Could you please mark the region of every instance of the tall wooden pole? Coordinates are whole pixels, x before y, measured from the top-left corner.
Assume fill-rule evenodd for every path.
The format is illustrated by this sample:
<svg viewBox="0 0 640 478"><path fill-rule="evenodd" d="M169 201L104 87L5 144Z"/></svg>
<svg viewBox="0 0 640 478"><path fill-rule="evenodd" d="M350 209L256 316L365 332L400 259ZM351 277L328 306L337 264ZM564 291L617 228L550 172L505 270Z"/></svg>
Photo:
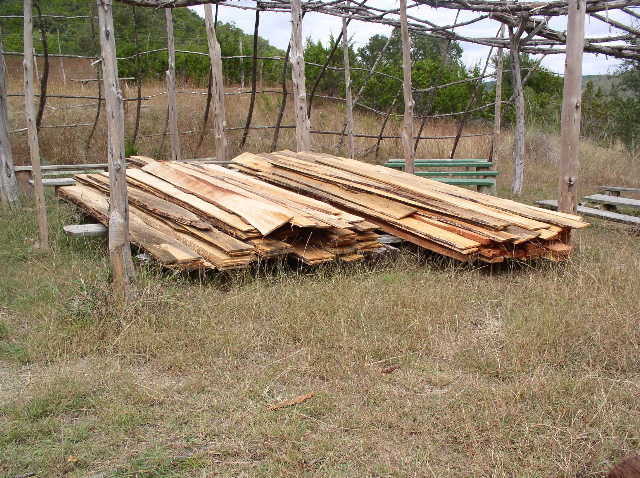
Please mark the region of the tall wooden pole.
<svg viewBox="0 0 640 478"><path fill-rule="evenodd" d="M0 200L3 204L7 204L11 207L19 207L20 203L17 182L15 174L10 141L6 83L6 72L4 60L2 42L0 37Z"/></svg>
<svg viewBox="0 0 640 478"><path fill-rule="evenodd" d="M97 0L99 26L105 99L105 107L107 119L108 147L108 165L110 185L109 242L109 248L113 277L113 285L117 298L130 299L135 293L135 274L131 254L129 235L129 215L127 193L124 130L124 120L123 97L119 87L118 71L112 13L112 0Z"/></svg>
<svg viewBox="0 0 640 478"><path fill-rule="evenodd" d="M213 121L214 129L214 134L216 141L216 159L222 161L227 159L226 117L224 101L224 90L222 68L222 59L220 46L217 40L213 15L211 4L205 4L205 21L207 34L210 59L212 71L213 107L214 117Z"/></svg>
<svg viewBox="0 0 640 478"><path fill-rule="evenodd" d="M292 77L294 101L294 107L296 123L296 133L297 151L303 151L310 150L311 146L310 135L310 121L307 114L307 103L305 73L305 67L303 51L302 20L302 11L301 0L291 0L291 7L292 28L291 33L291 53L290 58L292 69Z"/></svg>
<svg viewBox="0 0 640 478"><path fill-rule="evenodd" d="M48 226L46 211L45 195L42 180L37 127L36 126L35 100L33 80L33 66L34 62L33 47L32 0L24 0L24 58L23 62L24 78L25 112L26 113L28 141L30 152L37 210L38 212L40 239L41 249L49 250Z"/></svg>
<svg viewBox="0 0 640 478"><path fill-rule="evenodd" d="M405 171L411 174L415 172L414 162L413 133L413 116L414 102L412 94L411 59L410 53L411 45L411 41L408 30L407 9L407 0L400 0L401 34L402 38L403 60L403 81L404 101L405 105L404 110L404 125L402 135L402 140L405 163Z"/></svg>
<svg viewBox="0 0 640 478"><path fill-rule="evenodd" d="M561 152L559 172L559 210L562 212L575 214L577 210L577 188L580 163L579 158L579 143L581 115L582 62L584 43L584 32L586 5L586 0L569 0L565 68L561 125Z"/></svg>
<svg viewBox="0 0 640 478"><path fill-rule="evenodd" d="M503 76L504 62L504 52L502 47L499 47L497 54L496 79L496 92L494 114L494 125L491 155L491 160L495 163L497 163L499 159L498 152L500 144L501 126L501 116ZM504 38L504 32L505 26L502 24L499 35L500 39Z"/></svg>
<svg viewBox="0 0 640 478"><path fill-rule="evenodd" d="M354 128L353 113L353 101L352 97L350 67L349 48L349 44L347 28L348 23L347 19L343 17L342 22L342 35L344 67L346 102L346 115L347 131L349 156L352 160L355 156Z"/></svg>
<svg viewBox="0 0 640 478"><path fill-rule="evenodd" d="M514 103L516 115L515 122L515 132L513 157L514 165L514 176L512 186L512 193L520 195L522 191L524 182L524 164L525 142L525 106L523 92L523 87L519 54L521 42L520 43L521 36L524 30L523 26L526 20L522 18L521 26L515 34L513 28L509 26L510 46L510 54L512 70L512 77L514 96Z"/></svg>
<svg viewBox="0 0 640 478"><path fill-rule="evenodd" d="M171 157L173 161L180 160L180 149L177 116L176 85L175 60L175 48L173 22L172 9L167 7L165 10L166 17L168 44L168 69L166 72L167 85L168 105L169 128L171 148Z"/></svg>

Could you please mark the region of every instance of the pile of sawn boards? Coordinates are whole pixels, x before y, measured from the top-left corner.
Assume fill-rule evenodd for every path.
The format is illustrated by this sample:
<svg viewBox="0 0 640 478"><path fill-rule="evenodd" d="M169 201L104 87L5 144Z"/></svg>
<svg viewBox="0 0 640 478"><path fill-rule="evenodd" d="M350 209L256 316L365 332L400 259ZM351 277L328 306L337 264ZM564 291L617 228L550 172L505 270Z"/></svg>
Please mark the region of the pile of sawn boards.
<svg viewBox="0 0 640 478"><path fill-rule="evenodd" d="M129 229L131 242L141 247L163 265L188 270L207 268L221 270L242 268L259 259L271 259L283 256L293 256L310 265L336 260L351 261L362 259L366 253L380 248L376 226L359 217L318 200L294 193L222 166L197 163L158 162L146 157L133 157L138 168L128 168L126 173L129 204ZM78 184L58 188L58 194L107 226L109 213L109 173L74 175Z"/></svg>
<svg viewBox="0 0 640 478"><path fill-rule="evenodd" d="M462 261L481 260L498 263L507 258L528 259L542 257L557 260L567 259L572 251L568 244L570 229L588 226L579 216L559 213L483 194L382 167L320 153L283 151L269 154L242 153L231 165L239 171L197 162L161 162L143 157L133 157L136 168L127 168L131 241L144 249L164 265L187 269L210 268L221 270L241 268L257 260L291 255L310 265L336 260L354 261L379 248L377 229L430 250ZM108 226L109 202L109 179L107 173L75 175L78 185L58 188L59 194Z"/></svg>
<svg viewBox="0 0 640 478"><path fill-rule="evenodd" d="M554 260L564 260L570 256L572 249L568 242L571 229L589 226L581 217L547 210L441 183L384 167L319 153L282 151L278 153L256 155L245 153L234 159L236 169L284 188L320 199L364 218L385 232L399 237L435 252L463 261L480 259L491 262L500 262L507 258L528 259L542 257Z"/></svg>

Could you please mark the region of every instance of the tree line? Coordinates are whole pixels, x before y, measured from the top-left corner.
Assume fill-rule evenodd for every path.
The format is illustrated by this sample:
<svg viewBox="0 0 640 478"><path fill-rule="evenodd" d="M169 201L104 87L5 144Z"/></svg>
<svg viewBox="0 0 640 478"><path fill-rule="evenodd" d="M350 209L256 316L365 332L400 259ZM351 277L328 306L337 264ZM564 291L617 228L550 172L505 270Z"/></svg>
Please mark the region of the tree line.
<svg viewBox="0 0 640 478"><path fill-rule="evenodd" d="M464 111L475 94L475 107L495 102L495 82L480 78L481 65L466 66L462 60L462 47L458 42L413 33L411 50L413 83L416 115L446 115ZM634 153L640 144L640 66L636 61L627 61L614 76L614 88L609 92L589 81L584 87L582 135L607 144L619 141ZM367 108L385 113L401 113L404 108L402 90L402 41L395 30L390 36L373 35L364 47L356 48L349 42L352 89L354 93L362 92L357 102ZM142 79L163 79L168 63L166 51L153 51L167 48L165 12L147 8L136 8L115 1L114 9L117 55L125 59L118 63L122 77L137 77L140 69ZM34 11L43 15L34 19L36 51L43 53L45 38L50 53L59 51L72 55L99 56L95 2L91 0L49 0L45 3L36 0ZM191 9L173 9L177 78L200 85L207 84L210 69L204 20ZM524 91L527 123L544 129L559 128L563 79L543 66L535 68L535 60L526 54L520 56L524 75L531 71ZM306 39L305 50L307 91L330 97L345 97L342 45L332 36L327 43ZM232 23L217 22L216 30L223 57L253 56L254 39ZM1 18L0 35L5 51L22 51L22 20L18 18ZM223 61L223 72L228 82L239 83L243 77L248 83L252 73L252 58L228 58ZM258 59L258 69L265 84L278 84L282 78L282 61ZM257 57L283 57L286 53L259 36L257 43ZM0 5L0 15L21 16L23 0L4 0ZM504 64L502 101L507 102L513 94L509 56ZM472 110L471 119L493 121L494 108ZM502 123L508 126L514 119L513 107L506 107ZM370 73L375 64L376 74L371 77ZM196 56L185 51L203 53ZM433 89L443 85L450 85L445 88Z"/></svg>

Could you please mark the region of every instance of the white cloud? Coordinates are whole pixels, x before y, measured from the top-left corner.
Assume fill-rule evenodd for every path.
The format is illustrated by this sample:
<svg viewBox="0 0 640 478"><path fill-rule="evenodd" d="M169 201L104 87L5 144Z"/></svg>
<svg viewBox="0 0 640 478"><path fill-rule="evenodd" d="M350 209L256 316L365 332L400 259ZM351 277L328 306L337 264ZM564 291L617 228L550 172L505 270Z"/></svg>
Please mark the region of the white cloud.
<svg viewBox="0 0 640 478"><path fill-rule="evenodd" d="M290 13L261 12L259 34L276 47L286 50L290 37ZM303 19L303 35L326 43L332 34L335 38L341 31L341 18L317 13L308 13ZM219 21L233 23L248 34L253 32L256 12L223 5L219 7L218 16ZM354 21L349 25L349 35L355 43L356 48L364 46L372 35L381 34L388 35L391 31L391 27L385 25ZM424 6L409 9L409 15L426 19L438 25L450 25L455 22L456 12L449 9L435 9ZM608 73L614 70L621 61L602 55L584 54L583 73L587 75ZM473 25L458 27L455 31L463 36L472 37L495 37L500 24L491 20L484 20ZM489 47L463 42L463 61L468 65L474 65L485 62ZM617 30L594 18L588 17L585 29L588 37L603 37L620 34ZM564 54L547 55L543 62L544 66L558 73L564 73ZM555 17L550 24L551 28L561 31L566 31L566 17ZM367 5L385 9L390 9L389 0L370 0ZM618 11L612 11L607 15L622 22L629 19L627 15ZM461 12L457 22L462 22L475 17L475 13ZM244 6L255 5L251 0L241 0L235 5ZM204 11L203 6L192 8L202 16ZM392 4L399 5L397 0Z"/></svg>

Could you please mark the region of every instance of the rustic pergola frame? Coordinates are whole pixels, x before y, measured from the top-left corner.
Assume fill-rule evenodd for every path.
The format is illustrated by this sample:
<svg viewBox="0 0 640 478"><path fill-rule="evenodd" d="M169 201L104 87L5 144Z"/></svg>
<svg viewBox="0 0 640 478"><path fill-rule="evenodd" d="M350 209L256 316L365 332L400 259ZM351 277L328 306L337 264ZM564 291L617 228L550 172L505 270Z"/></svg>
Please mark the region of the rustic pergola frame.
<svg viewBox="0 0 640 478"><path fill-rule="evenodd" d="M169 35L169 68L167 75L170 135L173 159L180 158L175 101L175 49L171 32L171 9L205 4L205 18L212 69L212 90L217 159L226 160L226 126L220 48L215 35L211 5L221 5L256 11L256 26L260 11L290 12L292 27L289 57L292 72L297 150L305 150L311 148L308 100L306 90L303 52L302 19L305 12L317 12L343 18L342 33L345 65L348 65L347 24L352 20L378 23L391 26L401 32L403 51L403 89L405 110L402 142L408 171L413 173L414 139L413 124L414 120L411 78L410 32L427 34L448 40L478 44L498 49L499 59L504 48L509 49L514 69L516 118L523 117L522 80L518 63L518 54L522 52L534 54L566 54L566 62L561 133L562 143L559 178L560 211L576 213L579 162L578 145L580 126L582 51L604 54L622 59L640 60L640 45L628 41L638 38L640 30L608 17L611 11L618 10L635 19L640 17L632 8L640 6L640 0L577 0L546 2L525 2L488 0L413 0L409 6L406 0L401 0L399 8L383 9L366 5L366 0L258 0L253 5L239 4L232 0L115 0L136 7L164 8L166 12ZM119 89L113 32L110 28L112 0L97 0L99 14L104 88L109 128L109 168L112 181L112 206L110 224L110 247L117 285L129 296L134 282L130 254L122 253L128 245L128 218L124 169L124 135L119 133L123 126L122 111L122 95ZM411 8L421 5L475 13L476 17L450 25L438 25L428 20L411 15ZM494 37L467 37L453 29L487 20L493 20L509 30L507 38L501 33ZM524 145L524 122L516 120L516 137L514 158L515 176L513 191L519 193L522 188ZM625 33L601 38L584 38L584 22L586 14ZM30 146L36 191L41 189L37 135L32 142L34 128L29 127ZM568 27L566 32L555 31L548 26L551 17L568 15ZM345 82L347 86L347 113L352 111L354 101L350 91L349 66L345 70ZM348 115L343 130L347 129L349 152L353 155L353 124ZM499 123L501 102L498 98L495 111L497 120L494 129L493 154L500 132ZM46 248L46 215L41 211L41 234ZM32 84L30 93L25 70L25 97L33 107ZM3 178L3 198L11 198L11 184ZM0 138L0 153L7 150L8 142ZM33 121L32 113L26 104L28 124ZM32 50L25 52L25 69L33 60L26 61ZM0 160L7 164L8 153L0 154ZM282 115L282 110L276 125L276 139ZM0 97L0 110L6 103L6 98ZM31 0L25 0L25 13L31 4ZM2 170L11 171L10 163ZM244 137L251 121L249 116ZM27 31L25 27L25 46L27 42ZM322 70L329 69L327 61ZM257 57L254 48L254 65ZM255 71L253 89L255 94Z"/></svg>

